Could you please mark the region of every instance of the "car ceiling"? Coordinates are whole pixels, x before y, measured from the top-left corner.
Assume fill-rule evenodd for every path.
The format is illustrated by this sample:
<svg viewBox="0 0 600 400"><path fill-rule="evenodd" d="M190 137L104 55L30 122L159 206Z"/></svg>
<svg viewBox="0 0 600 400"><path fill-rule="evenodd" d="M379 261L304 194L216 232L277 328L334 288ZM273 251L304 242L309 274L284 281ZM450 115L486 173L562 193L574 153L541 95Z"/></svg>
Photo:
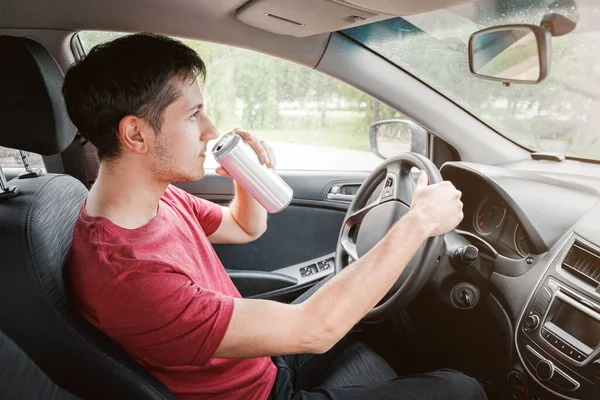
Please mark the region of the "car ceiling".
<svg viewBox="0 0 600 400"><path fill-rule="evenodd" d="M179 37L185 37L232 45L255 50L294 61L309 67L316 67L328 43L329 32L393 17L389 14L406 15L427 10L447 7L465 0L425 0L418 2L407 0L188 0L105 0L101 1L81 0L1 0L0 29L36 29L70 31L87 30L134 31L149 31ZM304 26L300 30L297 25L284 22L280 19L266 17L267 12L292 20L300 20Z"/></svg>

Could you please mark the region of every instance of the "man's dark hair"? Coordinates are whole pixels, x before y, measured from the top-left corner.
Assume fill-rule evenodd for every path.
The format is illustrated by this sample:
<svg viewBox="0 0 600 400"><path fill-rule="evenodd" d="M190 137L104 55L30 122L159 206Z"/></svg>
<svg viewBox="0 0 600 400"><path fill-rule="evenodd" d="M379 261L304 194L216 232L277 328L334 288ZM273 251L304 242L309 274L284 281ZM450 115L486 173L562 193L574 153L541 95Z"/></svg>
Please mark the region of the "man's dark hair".
<svg viewBox="0 0 600 400"><path fill-rule="evenodd" d="M99 160L112 159L119 155L118 127L121 119L128 115L135 115L147 121L158 134L165 109L179 97L180 93L176 85L177 78L186 79L204 78L206 74L205 65L196 52L179 41L163 36L146 33L140 33L122 37L110 42L95 46L86 57L73 65L67 72L63 88L63 93L69 115L81 134L97 148Z"/></svg>

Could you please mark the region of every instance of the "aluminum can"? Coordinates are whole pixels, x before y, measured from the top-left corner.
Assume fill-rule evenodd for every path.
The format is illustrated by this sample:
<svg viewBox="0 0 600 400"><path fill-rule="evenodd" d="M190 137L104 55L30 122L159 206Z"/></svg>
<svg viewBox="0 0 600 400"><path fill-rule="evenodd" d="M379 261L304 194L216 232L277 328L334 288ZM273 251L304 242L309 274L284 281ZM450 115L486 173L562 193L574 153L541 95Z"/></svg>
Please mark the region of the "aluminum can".
<svg viewBox="0 0 600 400"><path fill-rule="evenodd" d="M260 163L258 156L252 147L245 142L242 137L234 133L227 133L213 146L212 153L216 161L247 191L270 213L276 213L286 208L290 203L293 197L293 190L274 170Z"/></svg>

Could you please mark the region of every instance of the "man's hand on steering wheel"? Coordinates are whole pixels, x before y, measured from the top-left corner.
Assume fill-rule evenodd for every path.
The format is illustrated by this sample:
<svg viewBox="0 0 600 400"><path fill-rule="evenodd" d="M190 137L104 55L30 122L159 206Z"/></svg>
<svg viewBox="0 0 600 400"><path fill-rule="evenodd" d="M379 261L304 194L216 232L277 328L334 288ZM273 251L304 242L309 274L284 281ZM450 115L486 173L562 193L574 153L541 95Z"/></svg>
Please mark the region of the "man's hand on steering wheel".
<svg viewBox="0 0 600 400"><path fill-rule="evenodd" d="M428 185L428 178L426 172L421 170L410 206L411 210L410 212L419 214L425 229L430 229L430 237L441 235L455 228L463 218L463 214L462 209L463 205L460 200L462 193L455 188L453 184L448 181L444 181L433 185Z"/></svg>
<svg viewBox="0 0 600 400"><path fill-rule="evenodd" d="M301 353L325 353L361 320L372 322L381 321L396 315L417 295L439 264L443 250L443 233L453 228L463 218L459 192L449 183L445 183L435 165L424 156L414 153L403 153L382 163L365 180L350 206L341 231L335 259L335 276L325 282L302 303L286 304L263 300L236 298L229 327L216 352L214 357L257 357ZM428 173L421 176L416 187L411 170L414 166ZM432 184L427 186L427 176Z"/></svg>
<svg viewBox="0 0 600 400"><path fill-rule="evenodd" d="M444 182L438 169L432 161L420 154L414 153L402 153L383 162L365 179L349 208L341 230L335 257L335 272L340 273L350 264L366 256L385 239L387 245L397 248L406 246L411 238L418 236L424 240L414 252L411 246L407 246L403 253L393 254L388 250L382 254L389 254L399 262L400 258L411 257L408 261L404 261L398 276L394 275L395 280L383 298L365 315L364 320L371 322L378 322L392 317L409 304L421 290L439 264L443 250L443 234L454 228L463 219L461 198L461 193L449 182ZM412 170L415 166L422 171L415 188ZM380 265L386 264L385 258L375 262ZM361 260L360 264L369 264L369 260ZM383 190L376 192L383 182ZM379 194L373 202L374 192ZM374 266L366 268L378 268Z"/></svg>

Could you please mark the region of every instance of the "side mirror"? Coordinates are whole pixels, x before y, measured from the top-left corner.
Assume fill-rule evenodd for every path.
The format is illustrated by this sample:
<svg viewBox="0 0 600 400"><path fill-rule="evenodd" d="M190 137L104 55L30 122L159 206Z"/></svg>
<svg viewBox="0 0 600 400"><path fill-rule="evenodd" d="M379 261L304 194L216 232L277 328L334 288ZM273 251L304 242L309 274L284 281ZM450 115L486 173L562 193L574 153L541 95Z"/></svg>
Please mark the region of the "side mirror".
<svg viewBox="0 0 600 400"><path fill-rule="evenodd" d="M507 85L511 83L524 83L533 84L538 83L545 79L549 72L551 60L551 32L544 28L534 25L505 25L482 30L472 34L469 40L469 65L471 73L478 77L502 82Z"/></svg>
<svg viewBox="0 0 600 400"><path fill-rule="evenodd" d="M427 131L415 123L409 120L396 119L390 120L382 120L371 125L369 134L371 151L382 159L387 159L401 153L411 151L427 156L428 142L428 135Z"/></svg>

